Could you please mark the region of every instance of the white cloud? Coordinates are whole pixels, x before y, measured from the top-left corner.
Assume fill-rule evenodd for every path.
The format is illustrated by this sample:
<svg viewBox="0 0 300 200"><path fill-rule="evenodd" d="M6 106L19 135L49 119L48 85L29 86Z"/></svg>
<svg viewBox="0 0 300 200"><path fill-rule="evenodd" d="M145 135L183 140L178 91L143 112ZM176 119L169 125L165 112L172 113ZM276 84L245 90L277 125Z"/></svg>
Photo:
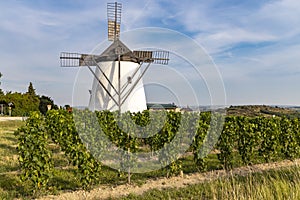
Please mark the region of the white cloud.
<svg viewBox="0 0 300 200"><path fill-rule="evenodd" d="M103 30L100 25L107 19L105 14L100 21L99 12L103 9L102 13L106 13L106 8L100 7L93 7L79 11L73 10L69 10L65 12L55 12L50 10L33 8L22 3L0 2L7 9L3 9L0 14L0 43L2 48L0 49L1 61L0 71L3 75L1 88L5 91L25 91L27 86L30 81L34 83L38 93L51 95L59 103L64 104L67 99L71 100L73 82L76 73L76 69L62 69L59 65L59 54L61 51L84 52L88 53L101 39L100 36L106 34L106 30ZM93 27L99 24L98 31Z"/></svg>
<svg viewBox="0 0 300 200"><path fill-rule="evenodd" d="M179 2L171 4L170 9L173 9L173 16L176 12L176 21L184 26L187 31L193 33L196 37L197 41L204 45L211 53L218 53L241 43L253 43L278 41L298 35L300 32L300 28L298 24L300 24L300 2L296 0L285 0L281 1L277 1L257 2L257 6L250 7L242 2L238 5L218 7L219 1L212 1L204 3L189 1L185 3Z"/></svg>
<svg viewBox="0 0 300 200"><path fill-rule="evenodd" d="M231 104L273 104L282 105L286 104L291 105L299 105L300 99L298 88L300 81L300 71L299 66L300 60L299 53L300 46L298 42L294 45L286 46L282 44L263 48L256 51L248 52L248 57L236 56L225 59L219 59L217 63L221 71L222 76L225 83L226 92L228 100Z"/></svg>
<svg viewBox="0 0 300 200"><path fill-rule="evenodd" d="M231 48L236 45L243 43L255 43L271 41L275 41L277 38L274 36L270 34L260 33L262 34L257 34L257 32L252 31L248 31L244 29L236 27L232 28L230 28L223 30L221 30L215 33L209 34L202 34L202 33L196 36L196 40L198 41L205 46L208 51L209 52L215 54Z"/></svg>

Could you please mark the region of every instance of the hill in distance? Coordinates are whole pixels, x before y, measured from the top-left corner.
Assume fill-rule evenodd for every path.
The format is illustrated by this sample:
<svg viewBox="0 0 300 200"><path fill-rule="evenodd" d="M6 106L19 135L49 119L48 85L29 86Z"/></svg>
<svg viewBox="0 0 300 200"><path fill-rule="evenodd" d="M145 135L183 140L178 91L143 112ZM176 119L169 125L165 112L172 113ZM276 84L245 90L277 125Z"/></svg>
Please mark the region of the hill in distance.
<svg viewBox="0 0 300 200"><path fill-rule="evenodd" d="M300 112L295 109L292 107L282 107L276 106L258 105L244 105L240 106L231 106L226 109L227 115L230 116L244 116L253 117L257 116L270 117L278 116L280 117L284 116L291 117L300 117Z"/></svg>

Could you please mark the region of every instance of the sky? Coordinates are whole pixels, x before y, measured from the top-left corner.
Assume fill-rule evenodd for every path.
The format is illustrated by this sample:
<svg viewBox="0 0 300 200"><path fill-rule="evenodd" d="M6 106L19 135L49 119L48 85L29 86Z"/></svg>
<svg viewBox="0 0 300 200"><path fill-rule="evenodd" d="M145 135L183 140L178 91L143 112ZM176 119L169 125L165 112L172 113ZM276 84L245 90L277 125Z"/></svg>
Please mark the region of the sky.
<svg viewBox="0 0 300 200"><path fill-rule="evenodd" d="M163 46L164 42L152 37L153 46L171 51L170 64L165 68L156 65L145 75L147 102L174 102L184 105L196 104L192 96L196 96L198 104L205 105L213 103L231 105L259 104L280 105L300 105L300 93L298 89L300 82L300 0L221 0L200 1L192 0L183 1L173 0L133 0L131 1L122 1L121 37L131 47L140 48L149 46L141 46L143 34L139 34L139 38L134 41L128 36L136 34L139 30L149 31L148 27L156 27L156 30L167 30L174 31L197 44L211 61L210 66L214 69L215 77L211 78L201 72L201 76L195 77L192 60L201 57L182 40L173 39L172 46ZM0 71L3 75L0 86L3 91L12 91L25 92L31 81L38 94L49 96L59 105L72 104L79 77L86 73L84 69L60 67L59 52L67 52L90 53L104 48L107 43L107 28L106 1L92 0L62 0L58 1L34 0L12 0L8 1L0 1ZM92 77L85 82L84 92L80 93L85 97L84 103L89 96L88 89L91 85ZM185 89L186 84L180 84L183 79L191 87L193 91ZM222 101L215 101L211 98L217 98L213 93L220 94ZM176 50L184 46L180 54ZM225 91L218 90L221 84ZM213 84L217 82L221 83L218 87Z"/></svg>

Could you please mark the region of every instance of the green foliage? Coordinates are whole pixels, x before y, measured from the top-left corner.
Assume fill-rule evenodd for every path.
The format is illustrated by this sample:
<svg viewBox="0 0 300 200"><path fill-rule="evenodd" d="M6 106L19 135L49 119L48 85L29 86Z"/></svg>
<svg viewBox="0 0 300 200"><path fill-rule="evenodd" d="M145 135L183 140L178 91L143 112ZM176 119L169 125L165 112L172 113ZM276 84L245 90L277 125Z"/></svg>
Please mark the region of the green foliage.
<svg viewBox="0 0 300 200"><path fill-rule="evenodd" d="M206 156L212 148L213 141L218 140L214 147L215 152L220 162L225 169L230 169L236 161L246 164L251 164L258 159L268 161L283 159L293 159L299 156L300 132L299 119L252 117L227 117L221 135L217 138L221 120L220 116L208 112L200 113L153 112L147 111L136 113L127 112L120 115L116 112L103 111L99 112L92 112L88 110L74 110L73 115L64 110L49 110L44 119L39 113L33 113L23 127L16 132L19 140L18 150L20 157L19 161L23 171L22 180L32 182L34 189L45 188L51 176L53 165L50 152L47 148L47 143L51 140L58 145L68 158L70 164L77 166L76 175L84 189L92 184L97 183L101 177L101 161L107 159L103 152L108 149L118 149L111 153L111 157L121 152L119 170L129 172L136 162L135 153L139 151L151 151L167 172L167 176L178 174L182 169L182 162L180 158L187 148L192 151L197 168L201 171L205 171L207 164Z"/></svg>
<svg viewBox="0 0 300 200"><path fill-rule="evenodd" d="M11 103L15 104L14 105L14 106L11 113L12 116L28 116L30 112L35 111L39 111L39 106L40 102L39 97L35 94L35 90L33 87L32 83L30 81L30 84L28 88L28 92L23 94L21 93L16 92L12 93L13 92L8 92L4 95L0 95L0 101L6 102L6 104ZM8 109L6 106L5 114L8 114Z"/></svg>
<svg viewBox="0 0 300 200"><path fill-rule="evenodd" d="M47 147L48 141L48 135L45 130L45 126L43 117L37 112L32 112L30 118L26 121L26 125L18 129L15 133L19 141L17 149L19 154L19 160L22 172L21 177L21 181L28 181L30 185L34 188L33 191L36 192L42 189L45 189L50 178L51 178L53 169L53 161L51 158L51 153Z"/></svg>
<svg viewBox="0 0 300 200"><path fill-rule="evenodd" d="M168 122L167 117L167 113L163 111L157 112L144 111L144 120L140 120L140 121L144 121L147 125L144 130L145 132L146 133L142 133L147 136L144 141L145 141L145 144L149 145L150 148L153 155L155 151L157 151L162 148L164 144L168 139L161 136L161 134L164 130L167 125L165 124Z"/></svg>
<svg viewBox="0 0 300 200"><path fill-rule="evenodd" d="M237 136L237 132L236 117L228 117L225 122L223 131L222 132L219 139L217 146L217 148L220 152L218 155L219 160L220 160L223 165L225 169L230 169L232 166L233 154L233 150L234 150L236 146Z"/></svg>
<svg viewBox="0 0 300 200"><path fill-rule="evenodd" d="M237 146L238 151L241 156L243 163L247 165L252 163L252 159L255 149L257 149L257 145L259 140L259 128L260 124L259 123L260 118L237 117L236 120L237 124L238 138L238 148Z"/></svg>
<svg viewBox="0 0 300 200"><path fill-rule="evenodd" d="M42 96L39 97L39 111L44 115L46 115L47 110L48 112L48 107L46 106L51 105L51 109L58 109L58 106L54 104L54 102L50 97L42 95Z"/></svg>
<svg viewBox="0 0 300 200"><path fill-rule="evenodd" d="M39 105L40 101L38 96L37 96L34 87L33 89L33 85L31 81L30 84L29 84L27 93L24 94L25 98L26 98L32 103L26 106L28 106L28 110L31 111L39 111Z"/></svg>
<svg viewBox="0 0 300 200"><path fill-rule="evenodd" d="M283 156L291 160L294 159L298 156L300 151L299 142L297 137L299 137L299 126L298 119L294 119L290 120L284 117L285 118L282 118L280 122L281 132L279 139L281 144L281 152L285 155Z"/></svg>
<svg viewBox="0 0 300 200"><path fill-rule="evenodd" d="M162 166L166 166L168 163L167 170L167 176L169 176L178 173L181 169L180 165L177 161L179 157L178 153L178 147L181 143L180 138L176 137L175 139L175 137L178 133L179 128L180 124L180 113L171 112L167 112L167 120L164 126L161 131L157 134L154 136L158 137L155 149L162 149L159 153L159 162L160 162Z"/></svg>
<svg viewBox="0 0 300 200"><path fill-rule="evenodd" d="M1 88L0 89L0 96L3 95L3 92ZM2 73L0 71L0 79L2 77ZM0 84L1 86L1 82L0 80Z"/></svg>
<svg viewBox="0 0 300 200"><path fill-rule="evenodd" d="M32 101L33 98L26 94L18 93L17 92L13 93L9 92L2 96L2 100L8 103L11 102L14 104L14 108L12 110L12 116L28 116L31 111L38 111L38 97L36 101ZM4 112L7 114L8 114L8 109Z"/></svg>
<svg viewBox="0 0 300 200"><path fill-rule="evenodd" d="M12 92L8 92L5 94L0 91L0 103L2 103L6 105L5 107L4 114L8 115L9 111L8 110L7 104L11 102L15 105L12 109L12 116L28 116L30 112L35 111L39 111L43 114L45 115L48 109L47 110L47 106L49 103L52 107L52 109L58 109L57 105L54 104L53 100L49 97L42 95L44 96L38 96L36 93L32 83L30 82L29 87L28 85L28 90L26 93Z"/></svg>
<svg viewBox="0 0 300 200"><path fill-rule="evenodd" d="M280 126L280 118L264 118L260 120L260 125L259 123L260 129L260 134L259 136L261 140L260 145L259 151L259 155L263 157L264 158L266 162L268 162L275 159L279 157L279 153L282 147L282 146L279 139L281 137Z"/></svg>
<svg viewBox="0 0 300 200"><path fill-rule="evenodd" d="M46 128L48 133L51 137L54 142L60 145L61 149L66 155L69 159L72 164L78 166L78 175L81 183L84 188L88 187L91 184L97 182L99 178L101 168L99 163L95 159L87 150L85 146L82 142L78 133L75 126L72 114L71 114L64 110L51 110L47 112L46 119Z"/></svg>
<svg viewBox="0 0 300 200"><path fill-rule="evenodd" d="M193 140L192 147L192 151L194 155L194 160L197 165L198 169L201 171L205 171L207 166L206 165L205 156L206 158L205 150L203 144L205 137L206 137L209 130L211 117L211 113L207 112L203 112L202 114L201 112L198 122L197 132Z"/></svg>
<svg viewBox="0 0 300 200"><path fill-rule="evenodd" d="M32 82L30 82L28 88L28 90L26 94L31 95L29 96L35 97L36 95L35 90L33 86Z"/></svg>

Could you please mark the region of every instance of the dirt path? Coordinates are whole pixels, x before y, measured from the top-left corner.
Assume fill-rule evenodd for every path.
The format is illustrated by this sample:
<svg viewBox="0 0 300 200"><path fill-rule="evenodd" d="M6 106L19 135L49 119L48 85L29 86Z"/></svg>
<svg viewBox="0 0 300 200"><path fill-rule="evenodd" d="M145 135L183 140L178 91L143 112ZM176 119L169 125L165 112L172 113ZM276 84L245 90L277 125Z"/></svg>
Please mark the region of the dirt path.
<svg viewBox="0 0 300 200"><path fill-rule="evenodd" d="M27 117L0 117L0 121L24 121L26 118Z"/></svg>
<svg viewBox="0 0 300 200"><path fill-rule="evenodd" d="M133 193L136 194L141 194L146 191L152 189L159 189L172 187L175 188L187 187L186 186L208 181L214 180L218 178L223 177L234 175L246 175L253 172L260 172L283 167L296 166L300 164L300 159L293 161L286 161L248 166L237 168L230 171L221 170L217 170L203 173L196 173L188 175L183 175L183 177L161 178L157 180L149 180L144 184L140 186L134 185L122 185L114 187L108 186L101 186L88 192L81 190L72 192L64 193L58 196L47 196L40 199L41 200L66 200L73 199L71 200L94 199L100 199L115 198Z"/></svg>

